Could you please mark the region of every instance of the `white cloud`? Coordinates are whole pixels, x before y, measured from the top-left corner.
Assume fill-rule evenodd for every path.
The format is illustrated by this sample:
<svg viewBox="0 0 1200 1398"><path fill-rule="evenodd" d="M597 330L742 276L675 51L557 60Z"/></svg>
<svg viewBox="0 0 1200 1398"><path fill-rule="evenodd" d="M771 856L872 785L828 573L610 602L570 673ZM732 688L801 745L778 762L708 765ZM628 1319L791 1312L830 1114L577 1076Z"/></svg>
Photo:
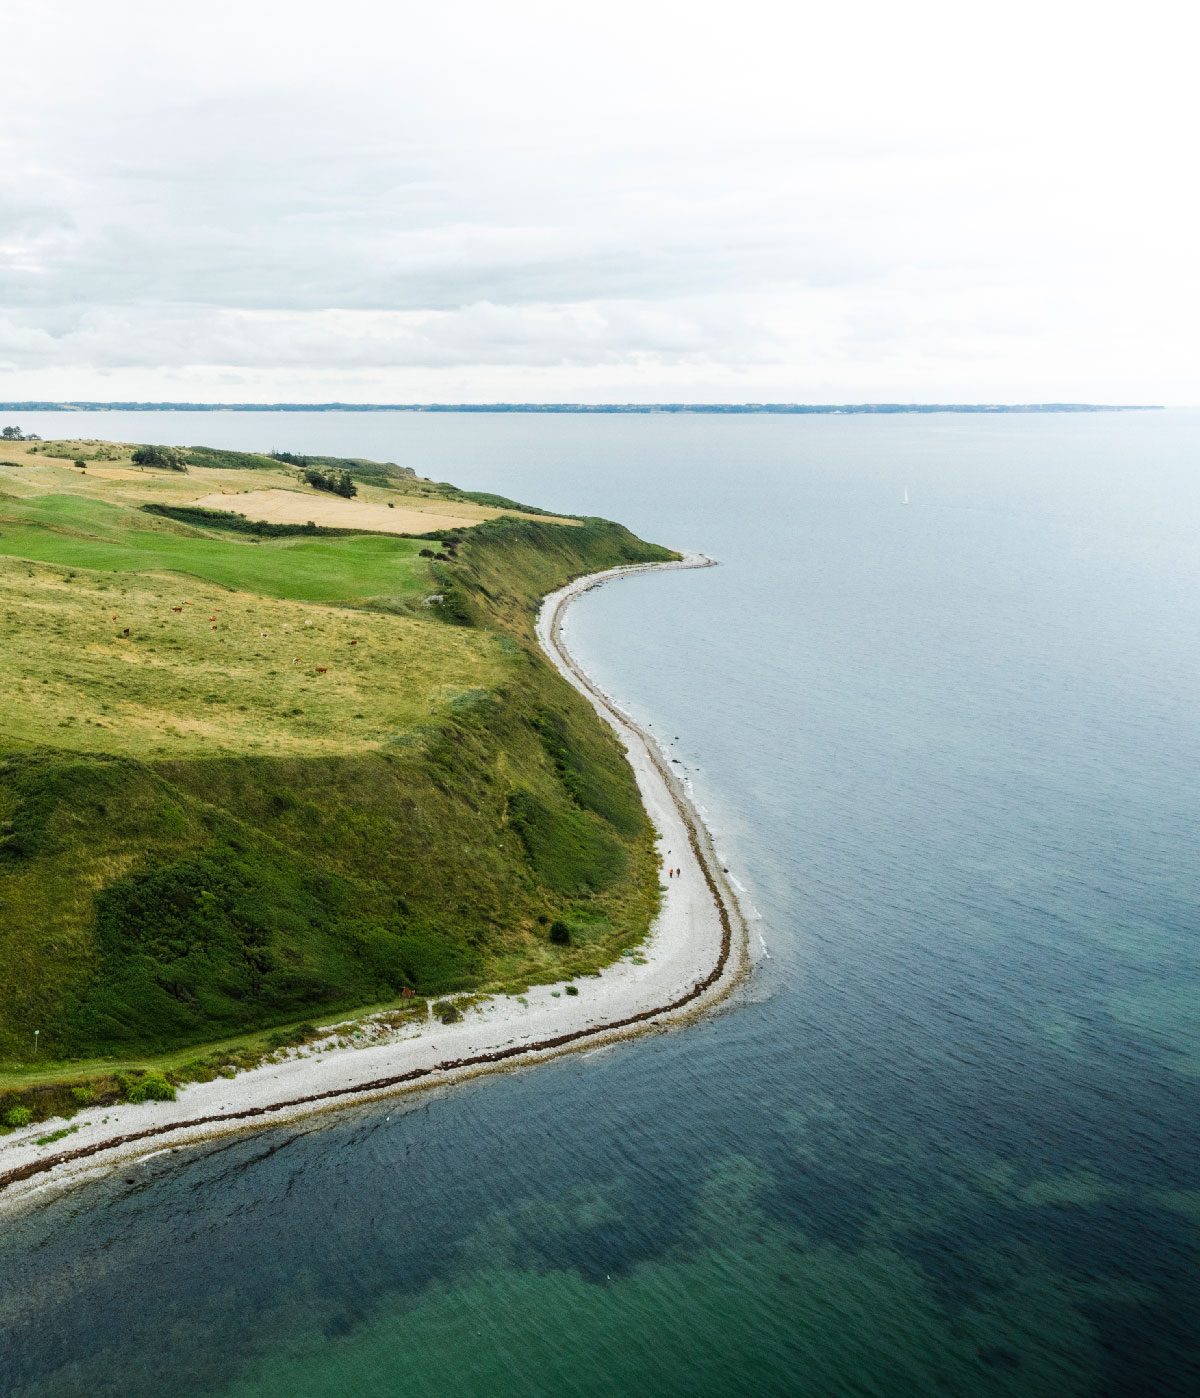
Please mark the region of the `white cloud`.
<svg viewBox="0 0 1200 1398"><path fill-rule="evenodd" d="M136 0L48 6L17 2L8 18L8 51L52 55L50 62L9 65L2 142L9 198L0 210L0 358L8 396L189 397L301 398L663 397L1188 400L1194 398L1193 329L1200 313L1191 146L1197 115L1181 6L1150 3L1132 27L1125 10L1020 1L1001 12L941 3L839 5L610 3L600 11L522 0L501 7L458 0L417 12L348 0L339 7L223 0L186 13Z"/></svg>

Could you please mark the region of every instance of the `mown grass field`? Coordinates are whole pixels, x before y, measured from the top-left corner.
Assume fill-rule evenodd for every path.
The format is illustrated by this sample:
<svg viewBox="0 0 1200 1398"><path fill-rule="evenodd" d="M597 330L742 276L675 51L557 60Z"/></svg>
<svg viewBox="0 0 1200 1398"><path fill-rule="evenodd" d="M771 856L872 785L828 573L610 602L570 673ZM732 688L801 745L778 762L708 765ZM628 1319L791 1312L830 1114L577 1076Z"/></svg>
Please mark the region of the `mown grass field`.
<svg viewBox="0 0 1200 1398"><path fill-rule="evenodd" d="M294 600L360 603L374 598L397 601L412 600L429 591L429 572L417 556L423 541L365 534L351 539L297 538L261 540L187 536L143 527L149 517L122 510L85 524L75 510L75 502L69 497L43 505L38 512L44 519L27 519L28 508L0 499L0 556L110 572L174 571L190 577L205 579L225 587ZM67 525L42 521L51 514L49 504Z"/></svg>
<svg viewBox="0 0 1200 1398"><path fill-rule="evenodd" d="M460 534L441 561L419 556L422 541L380 535L262 539L146 515L145 497L187 499L178 482L78 479L40 454L34 465L0 469L0 641L7 677L0 695L0 1085L0 1101L49 1102L37 1093L110 1065L179 1064L209 1050L392 1001L408 986L423 996L517 988L595 970L644 936L660 896L650 831L623 753L583 700L539 656L531 629L537 598L573 576L617 563L669 556L608 522L499 517L507 502L478 505L492 517ZM397 489L452 500L454 488L405 479ZM570 929L566 945L548 935L556 921Z"/></svg>

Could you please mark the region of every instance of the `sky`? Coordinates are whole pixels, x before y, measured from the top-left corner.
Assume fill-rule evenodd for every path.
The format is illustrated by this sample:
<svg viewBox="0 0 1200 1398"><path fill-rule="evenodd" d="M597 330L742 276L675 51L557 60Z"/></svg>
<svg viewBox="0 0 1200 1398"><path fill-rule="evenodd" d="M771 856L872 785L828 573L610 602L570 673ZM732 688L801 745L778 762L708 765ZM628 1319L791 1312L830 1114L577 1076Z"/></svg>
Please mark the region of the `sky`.
<svg viewBox="0 0 1200 1398"><path fill-rule="evenodd" d="M609 0L602 6L533 0L438 0L437 4L239 0L184 7L130 0L6 0L0 136L0 399L397 402L614 401L1200 402L1196 35L1190 7L1180 4L942 3Z"/></svg>

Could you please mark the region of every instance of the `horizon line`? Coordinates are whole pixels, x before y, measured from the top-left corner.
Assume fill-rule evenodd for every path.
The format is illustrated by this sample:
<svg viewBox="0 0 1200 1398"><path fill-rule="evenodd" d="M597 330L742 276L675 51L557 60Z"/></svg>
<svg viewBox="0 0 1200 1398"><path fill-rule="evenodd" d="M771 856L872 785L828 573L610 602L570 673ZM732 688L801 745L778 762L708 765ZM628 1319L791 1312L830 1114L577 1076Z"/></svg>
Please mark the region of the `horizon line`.
<svg viewBox="0 0 1200 1398"><path fill-rule="evenodd" d="M337 401L314 403L288 402L198 402L182 401L49 399L0 402L0 411L12 412L55 411L216 411L333 412L337 411L613 414L631 413L716 414L788 414L987 413L1117 412L1163 410L1163 404L1105 404L1058 402L1028 403L912 403L878 402L823 404L775 402L721 402L595 403L571 402L356 403Z"/></svg>

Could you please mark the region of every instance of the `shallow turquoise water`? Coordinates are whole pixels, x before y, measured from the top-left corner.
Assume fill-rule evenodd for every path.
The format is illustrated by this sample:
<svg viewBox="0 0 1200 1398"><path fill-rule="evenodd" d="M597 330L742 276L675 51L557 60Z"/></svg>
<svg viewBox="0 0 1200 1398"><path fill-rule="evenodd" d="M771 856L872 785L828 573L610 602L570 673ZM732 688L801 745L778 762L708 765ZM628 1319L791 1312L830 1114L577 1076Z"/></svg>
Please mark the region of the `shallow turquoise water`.
<svg viewBox="0 0 1200 1398"><path fill-rule="evenodd" d="M714 553L722 568L634 579L587 596L571 617L571 642L602 681L675 746L739 878L751 888L766 953L746 1000L698 1027L396 1106L362 1110L139 1166L8 1225L0 1239L0 1392L25 1395L658 1394L1190 1394L1200 1391L1200 966L1195 835L1200 804L1200 413L1065 418L559 418L326 415L69 416L76 433L382 456L463 485L623 520L648 537ZM66 432L43 414L25 430Z"/></svg>

